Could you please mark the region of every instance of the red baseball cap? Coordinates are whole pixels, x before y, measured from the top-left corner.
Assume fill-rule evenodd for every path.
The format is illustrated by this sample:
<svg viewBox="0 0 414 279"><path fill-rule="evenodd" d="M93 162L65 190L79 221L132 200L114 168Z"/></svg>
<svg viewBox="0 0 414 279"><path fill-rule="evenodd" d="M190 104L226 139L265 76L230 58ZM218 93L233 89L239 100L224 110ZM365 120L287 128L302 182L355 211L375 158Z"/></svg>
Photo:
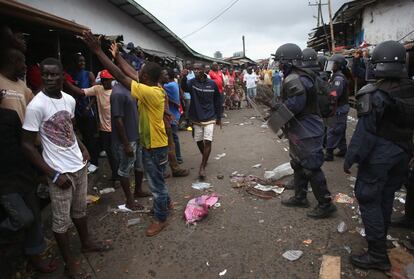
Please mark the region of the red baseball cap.
<svg viewBox="0 0 414 279"><path fill-rule="evenodd" d="M105 79L113 79L113 77L109 72L109 71L105 69L103 70L102 70L100 74L100 78Z"/></svg>

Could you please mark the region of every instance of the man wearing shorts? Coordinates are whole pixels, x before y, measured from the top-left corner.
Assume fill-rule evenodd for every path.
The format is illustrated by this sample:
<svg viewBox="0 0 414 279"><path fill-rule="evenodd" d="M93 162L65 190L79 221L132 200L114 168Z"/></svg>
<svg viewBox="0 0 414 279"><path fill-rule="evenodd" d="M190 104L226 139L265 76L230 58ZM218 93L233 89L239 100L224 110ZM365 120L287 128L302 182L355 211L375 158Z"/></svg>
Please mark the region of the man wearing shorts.
<svg viewBox="0 0 414 279"><path fill-rule="evenodd" d="M134 198L145 197L151 195L142 190L143 171L142 158L142 149L139 142L138 117L137 102L131 96L131 92L121 84L119 83L113 86L112 93L110 98L111 108L111 117L112 131L111 138L113 151L118 163L118 174L126 199L126 207L132 210L141 209L140 205L135 203ZM133 196L130 189L130 172L134 169L135 179L135 191Z"/></svg>
<svg viewBox="0 0 414 279"><path fill-rule="evenodd" d="M89 237L86 212L87 183L87 171L86 164L90 157L88 152L84 145L78 140L74 131L72 122L75 116L75 99L69 95L61 91L64 77L62 64L54 58L46 58L40 65L42 81L44 86L43 91L39 92L28 105L23 126L22 143L23 149L30 162L45 174L48 178L52 212L52 229L66 265L66 269L70 278L91 278L80 267L78 262L70 251L69 236L68 230L74 223L81 241L82 252L101 252L107 249L103 246L98 246L91 241ZM35 143L39 134L43 150L42 155L36 150Z"/></svg>
<svg viewBox="0 0 414 279"><path fill-rule="evenodd" d="M202 161L200 165L199 174L199 179L205 179L205 169L211 151L213 138L214 124L221 125L221 97L216 83L210 79L208 79L205 73L205 66L201 64L194 64L195 79L190 80L188 88L191 95L191 102L189 112L189 117L193 124L193 136L202 155Z"/></svg>

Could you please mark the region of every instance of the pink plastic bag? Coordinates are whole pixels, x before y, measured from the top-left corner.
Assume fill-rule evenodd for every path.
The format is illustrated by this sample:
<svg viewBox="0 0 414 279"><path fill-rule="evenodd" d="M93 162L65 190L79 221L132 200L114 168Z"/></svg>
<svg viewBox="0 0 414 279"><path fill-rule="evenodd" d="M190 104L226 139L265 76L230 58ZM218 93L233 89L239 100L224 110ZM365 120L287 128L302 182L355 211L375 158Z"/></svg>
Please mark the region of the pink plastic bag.
<svg viewBox="0 0 414 279"><path fill-rule="evenodd" d="M187 224L192 224L200 220L201 220L208 215L208 209L214 205L215 204L216 204L219 199L219 198L216 194L212 194L210 195L203 195L199 197L190 200L187 205L184 214L185 219Z"/></svg>

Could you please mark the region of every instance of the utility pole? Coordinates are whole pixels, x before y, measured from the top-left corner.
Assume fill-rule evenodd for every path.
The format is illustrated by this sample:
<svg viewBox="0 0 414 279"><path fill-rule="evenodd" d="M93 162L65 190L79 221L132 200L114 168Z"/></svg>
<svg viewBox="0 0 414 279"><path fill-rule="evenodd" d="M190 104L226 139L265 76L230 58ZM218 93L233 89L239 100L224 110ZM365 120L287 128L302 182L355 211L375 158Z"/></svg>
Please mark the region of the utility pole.
<svg viewBox="0 0 414 279"><path fill-rule="evenodd" d="M321 0L318 0L318 1L312 4L309 0L308 5L309 6L317 6L318 8L317 26L318 28L321 24L321 21L323 25L322 18L322 6L329 5L326 3L322 3Z"/></svg>
<svg viewBox="0 0 414 279"><path fill-rule="evenodd" d="M332 12L331 4L331 0L328 0L328 8L329 12L330 24L331 40L332 46L331 50L333 54L334 53L335 47L334 31L333 27Z"/></svg>
<svg viewBox="0 0 414 279"><path fill-rule="evenodd" d="M242 38L243 52L243 57L245 57L245 37L243 34Z"/></svg>

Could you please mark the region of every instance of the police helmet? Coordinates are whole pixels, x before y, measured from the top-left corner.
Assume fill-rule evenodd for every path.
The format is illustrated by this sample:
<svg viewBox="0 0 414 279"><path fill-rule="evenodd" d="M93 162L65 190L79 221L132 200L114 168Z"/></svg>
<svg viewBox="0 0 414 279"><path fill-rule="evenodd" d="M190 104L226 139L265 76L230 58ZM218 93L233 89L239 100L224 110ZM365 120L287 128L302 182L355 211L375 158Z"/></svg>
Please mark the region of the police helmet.
<svg viewBox="0 0 414 279"><path fill-rule="evenodd" d="M291 43L286 43L278 48L276 51L275 56L275 61L277 61L281 64L289 64L295 66L301 66L302 54L300 47L295 44Z"/></svg>
<svg viewBox="0 0 414 279"><path fill-rule="evenodd" d="M381 43L376 46L372 54L371 60L374 67L374 72L375 78L407 78L407 71L405 63L406 61L406 51L403 45L395 41L390 40Z"/></svg>
<svg viewBox="0 0 414 279"><path fill-rule="evenodd" d="M332 71L334 64L337 64L338 70L344 71L345 68L347 64L347 61L343 55L339 54L333 54L328 60L325 66L325 71L332 72Z"/></svg>
<svg viewBox="0 0 414 279"><path fill-rule="evenodd" d="M317 53L314 49L310 48L305 48L302 52L302 63L304 67L318 67L317 54Z"/></svg>

